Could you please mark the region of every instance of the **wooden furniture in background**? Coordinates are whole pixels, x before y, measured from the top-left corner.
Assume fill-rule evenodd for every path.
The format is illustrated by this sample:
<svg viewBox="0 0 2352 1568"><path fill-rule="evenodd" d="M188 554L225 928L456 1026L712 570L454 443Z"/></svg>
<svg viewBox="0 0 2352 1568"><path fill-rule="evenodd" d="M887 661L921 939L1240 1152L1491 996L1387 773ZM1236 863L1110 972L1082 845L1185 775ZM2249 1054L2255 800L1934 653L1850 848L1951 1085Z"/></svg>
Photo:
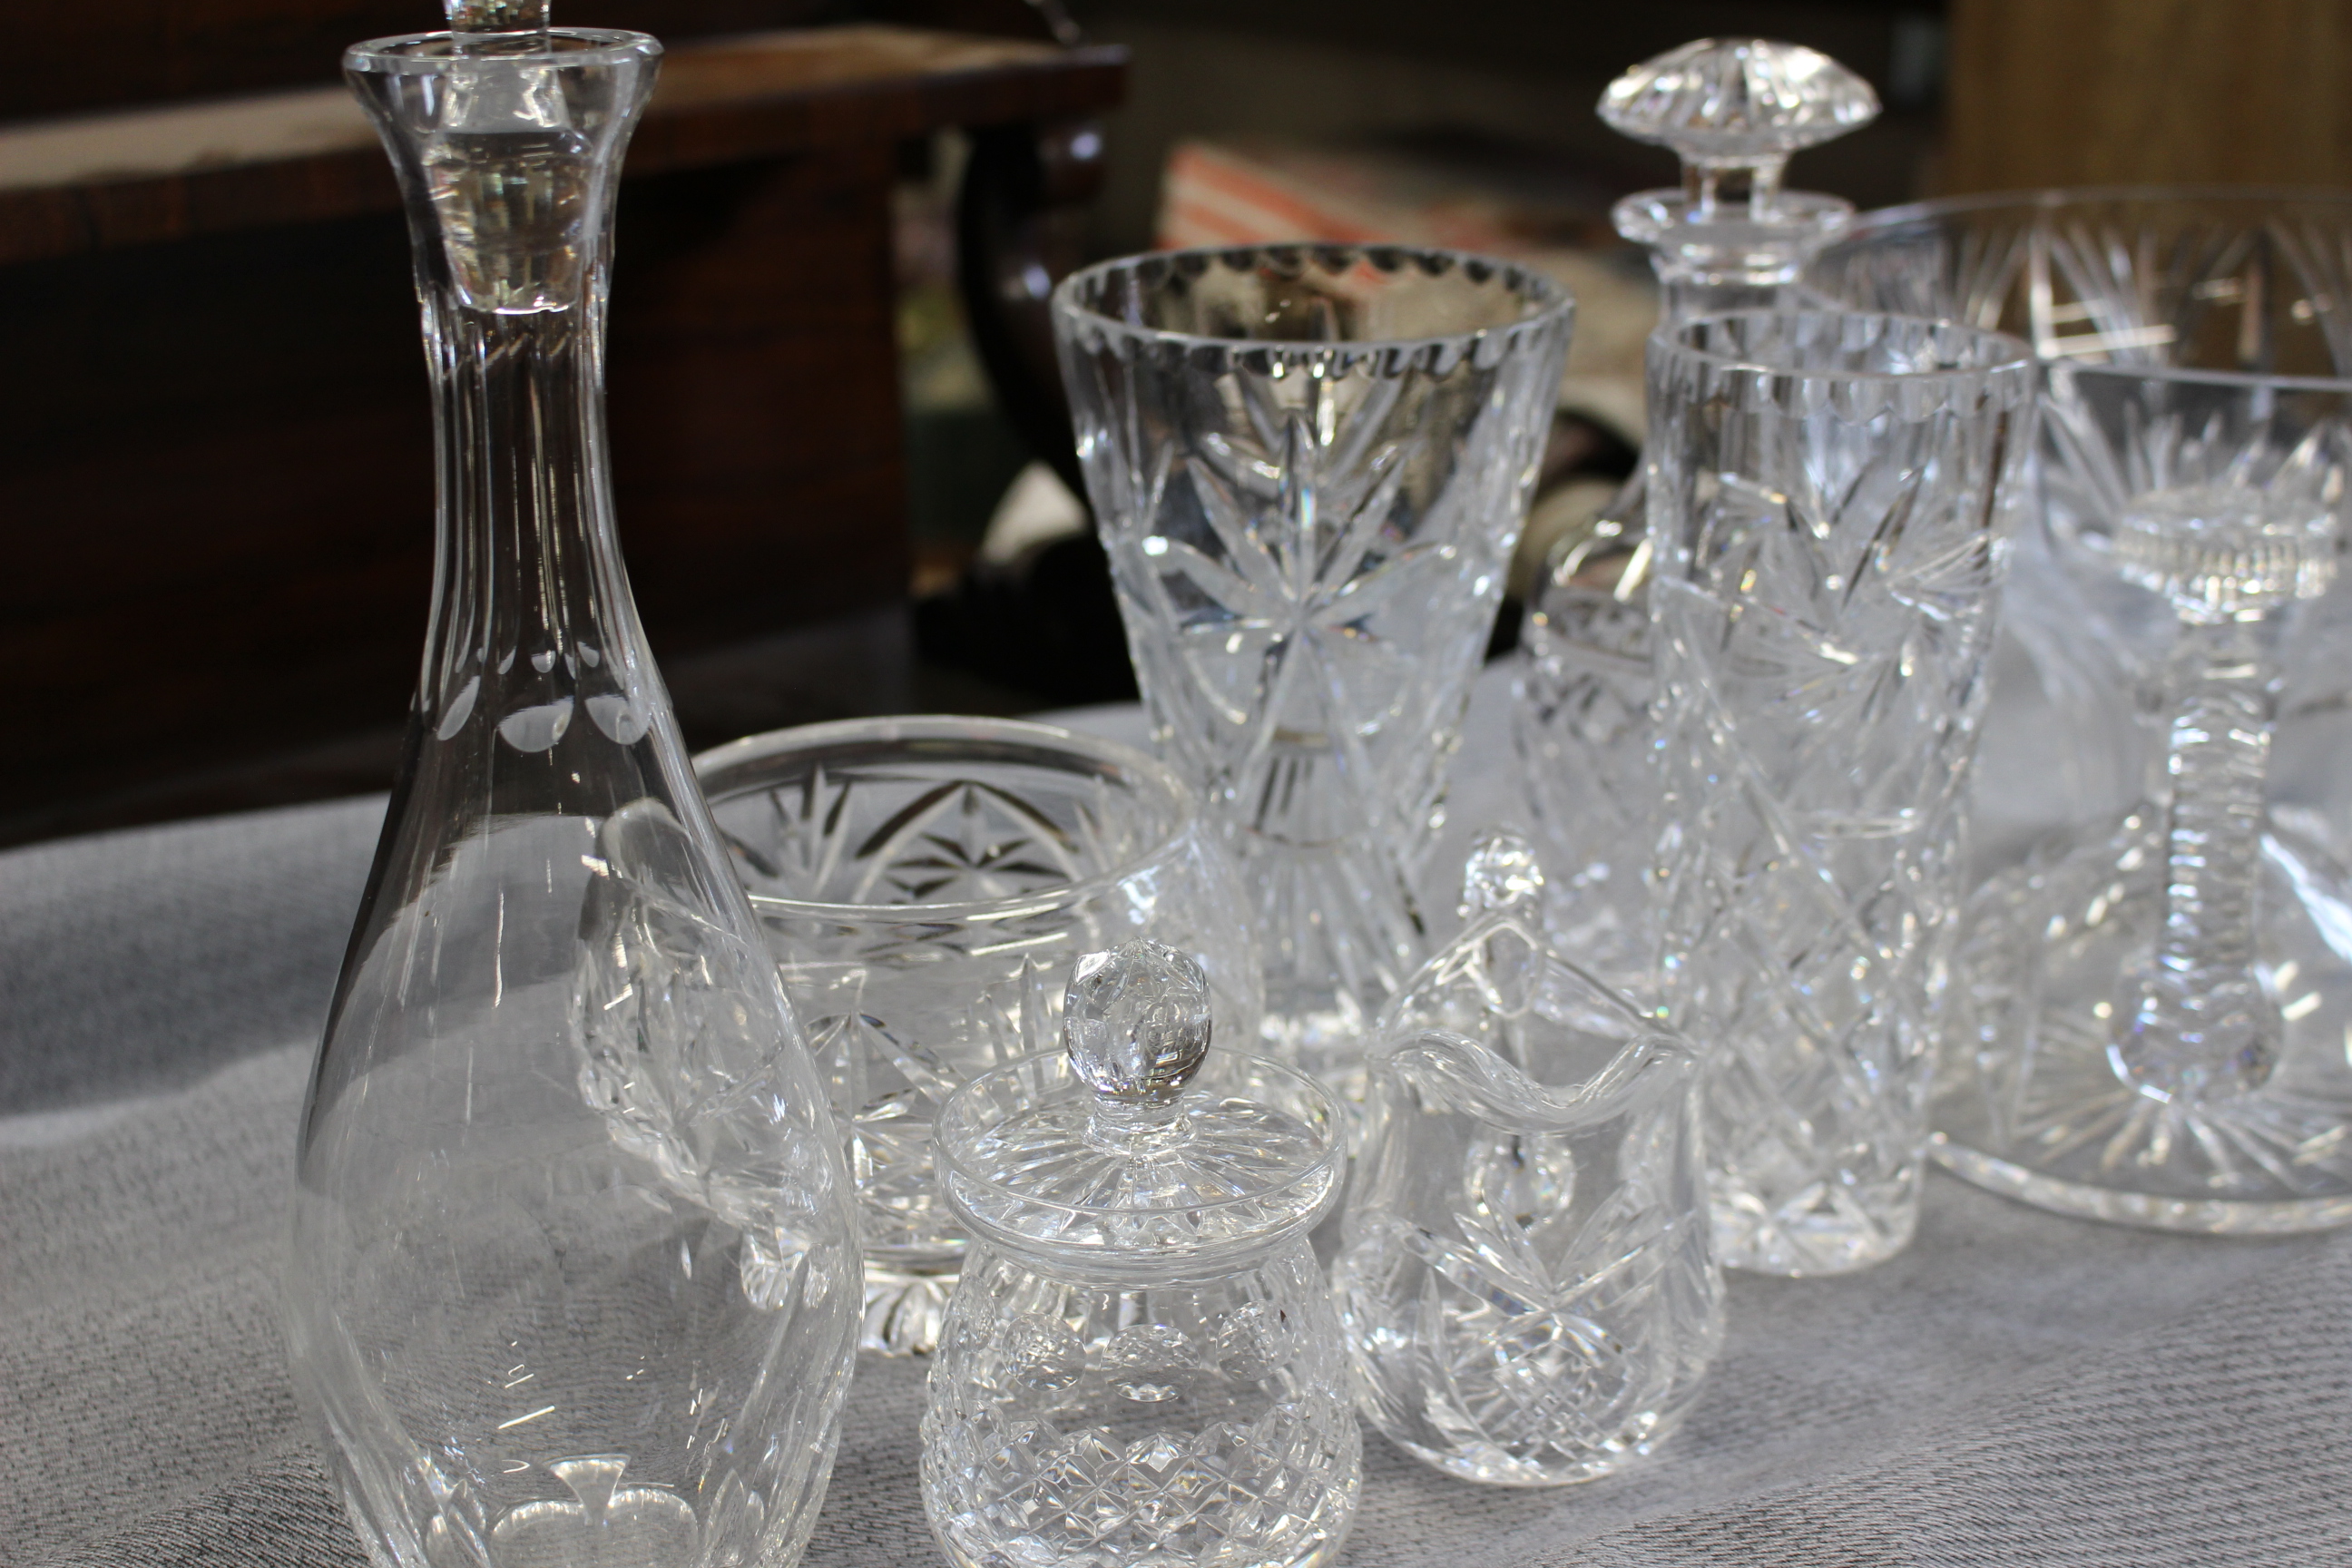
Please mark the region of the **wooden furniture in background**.
<svg viewBox="0 0 2352 1568"><path fill-rule="evenodd" d="M2151 183L2224 183L2304 185L2352 184L2352 0L1951 0L1946 147L1941 184L1955 193L2065 185Z"/></svg>
<svg viewBox="0 0 2352 1568"><path fill-rule="evenodd" d="M140 58L121 66L94 36L0 89L0 116L107 105L105 112L0 126L0 667L8 672L11 745L0 772L0 824L26 813L382 725L403 711L422 643L431 550L431 425L396 191L385 158L347 93L313 61L322 39L396 31L416 7L362 4L328 19L279 0L214 0L203 45L230 65L210 74ZM866 26L675 43L625 168L608 371L616 495L625 551L653 642L664 657L903 599L908 578L890 257L890 194L900 144L944 127L1053 129L1118 101L1121 53ZM207 86L268 87L299 70L319 85L227 101L119 106ZM669 8L735 20L751 6L712 0ZM151 0L161 18L188 11L178 0Z"/></svg>

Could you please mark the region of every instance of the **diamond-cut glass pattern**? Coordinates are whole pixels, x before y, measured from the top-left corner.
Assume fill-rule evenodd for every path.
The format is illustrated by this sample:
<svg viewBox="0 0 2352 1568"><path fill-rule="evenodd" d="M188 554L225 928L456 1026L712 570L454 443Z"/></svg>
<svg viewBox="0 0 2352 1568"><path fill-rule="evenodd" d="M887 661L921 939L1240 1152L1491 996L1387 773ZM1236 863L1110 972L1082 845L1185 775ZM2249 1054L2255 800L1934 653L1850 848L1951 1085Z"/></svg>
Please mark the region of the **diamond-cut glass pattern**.
<svg viewBox="0 0 2352 1568"><path fill-rule="evenodd" d="M929 1378L922 1466L924 1496L933 1529L951 1562L975 1568L1047 1563L1080 1568L1124 1568L1129 1564L1320 1564L1336 1556L1353 1513L1360 1470L1360 1436L1349 1405L1332 1306L1304 1240L1297 1240L1254 1266L1208 1284L1163 1289L1091 1287L1053 1280L982 1244L968 1261Z"/></svg>
<svg viewBox="0 0 2352 1568"><path fill-rule="evenodd" d="M2032 362L2021 342L1948 324L1828 314L1722 317L1691 323L1652 347L1651 531L1659 557L1652 590L1665 737L1666 828L1661 984L1674 1021L1711 1051L1707 1114L1718 1253L1724 1263L1785 1273L1835 1271L1875 1262L1907 1245L1916 1219L1932 1045L1960 893L1960 801L1981 703L2005 529L2031 431Z"/></svg>
<svg viewBox="0 0 2352 1568"><path fill-rule="evenodd" d="M1063 285L1055 311L1082 457L1159 748L1210 797L1253 890L1267 977L1269 1037L1310 1068L1348 1065L1360 1053L1362 1026L1422 955L1422 921L1410 889L1441 812L1446 770L1535 475L1569 334L1569 301L1536 274L1473 258L1389 248L1276 247L1154 257L1093 269Z"/></svg>
<svg viewBox="0 0 2352 1568"><path fill-rule="evenodd" d="M1710 1247L1697 1055L1675 1035L1544 944L1530 889L1522 901L1481 917L1423 971L1386 1012L1333 1279L1365 1415L1404 1449L1448 1473L1493 1484L1554 1485L1596 1478L1646 1454L1681 1421L1721 1340L1720 1283Z"/></svg>
<svg viewBox="0 0 2352 1568"><path fill-rule="evenodd" d="M702 784L805 1029L843 1131L856 1192L868 1274L866 1344L893 1352L929 1348L964 1240L937 1195L931 1141L938 1107L970 1077L1018 1057L1059 1048L1063 993L1078 955L1147 936L1197 957L1208 974L1219 1026L1252 1031L1262 995L1242 895L1223 853L1172 774L1129 748L1046 727L996 721L901 719L814 726L740 742L698 760Z"/></svg>

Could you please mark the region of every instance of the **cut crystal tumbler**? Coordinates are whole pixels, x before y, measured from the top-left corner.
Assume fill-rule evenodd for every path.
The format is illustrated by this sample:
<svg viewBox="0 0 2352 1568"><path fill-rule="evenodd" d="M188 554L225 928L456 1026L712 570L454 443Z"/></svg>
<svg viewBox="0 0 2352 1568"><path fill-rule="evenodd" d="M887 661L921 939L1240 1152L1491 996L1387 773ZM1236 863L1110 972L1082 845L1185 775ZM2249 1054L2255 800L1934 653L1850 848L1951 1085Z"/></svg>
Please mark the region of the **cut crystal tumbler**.
<svg viewBox="0 0 2352 1568"><path fill-rule="evenodd" d="M860 1280L846 1171L814 1065L691 775L620 567L603 454L601 344L611 205L623 143L652 83L658 46L633 33L569 32L385 40L352 49L346 68L392 153L407 200L436 405L441 475L436 599L402 771L318 1058L301 1127L286 1307L293 1373L352 1519L378 1564L452 1565L791 1563L819 1510L855 1352Z"/></svg>
<svg viewBox="0 0 2352 1568"><path fill-rule="evenodd" d="M811 726L740 741L698 758L697 770L818 1061L845 1145L857 1195L866 1269L865 1348L894 1353L930 1350L965 1248L964 1234L938 1195L931 1141L940 1105L972 1076L1060 1042L1064 981L1078 955L1145 936L1195 955L1206 970L1222 1026L1248 1038L1261 1010L1259 976L1241 889L1192 795L1165 766L1123 745L1038 724L969 718L890 718Z"/></svg>
<svg viewBox="0 0 2352 1568"><path fill-rule="evenodd" d="M1675 1035L1548 946L1542 931L1542 876L1525 839L1494 834L1471 857L1465 891L1472 923L1391 1002L1371 1056L1370 1100L1349 1192L1334 1283L1364 1415L1406 1451L1452 1476L1502 1485L1550 1486L1603 1476L1647 1454L1680 1423L1722 1339L1721 1287L1711 1249L1696 1053Z"/></svg>
<svg viewBox="0 0 2352 1568"><path fill-rule="evenodd" d="M2082 525L2077 542L2102 554L2119 585L2168 613L2144 715L2158 732L2143 795L2126 809L2046 840L2025 864L1992 877L1976 899L1958 966L1960 1015L1937 1117L1953 1168L1988 1185L2063 1211L2185 1230L2269 1232L2352 1222L2352 1069L2344 1048L2352 1017L2352 964L2341 948L2352 918L2345 868L2352 739L2340 714L2347 633L2343 598L2322 605L2337 575L2352 458L2352 384L2137 366L2062 363L2052 368L2050 483ZM2277 744L2291 626L2306 668L2338 694L2287 748Z"/></svg>
<svg viewBox="0 0 2352 1568"><path fill-rule="evenodd" d="M1206 976L1188 956L1145 940L1076 963L1063 1014L1066 1049L994 1069L950 1100L938 1123L942 1194L973 1238L933 1363L922 1430L922 1490L934 1533L957 1568L1303 1568L1336 1558L1357 1505L1361 1447L1334 1307L1306 1238L1338 1194L1340 1131L1334 1100L1313 1080L1276 1062L1209 1049L1212 1013Z"/></svg>
<svg viewBox="0 0 2352 1568"><path fill-rule="evenodd" d="M1279 1054L1318 1073L1360 1065L1365 1025L1424 953L1412 881L1442 816L1449 761L1536 476L1569 338L1571 301L1537 273L1478 258L1394 247L1277 247L1161 255L1108 264L1071 277L1055 293L1056 325L1089 493L1108 553L1133 659L1160 752L1208 796L1253 896L1266 977L1266 1037Z"/></svg>
<svg viewBox="0 0 2352 1568"><path fill-rule="evenodd" d="M1882 316L1802 313L1714 317L1660 331L1650 347L1649 526L1659 555L1651 585L1665 738L1661 984L1672 1021L1709 1053L1707 1114L1717 1256L1725 1264L1791 1275L1851 1269L1887 1258L1908 1243L1916 1217L1931 1060L1962 882L1960 806L1979 719L2006 534L2032 432L2034 364L2019 341L1946 322Z"/></svg>

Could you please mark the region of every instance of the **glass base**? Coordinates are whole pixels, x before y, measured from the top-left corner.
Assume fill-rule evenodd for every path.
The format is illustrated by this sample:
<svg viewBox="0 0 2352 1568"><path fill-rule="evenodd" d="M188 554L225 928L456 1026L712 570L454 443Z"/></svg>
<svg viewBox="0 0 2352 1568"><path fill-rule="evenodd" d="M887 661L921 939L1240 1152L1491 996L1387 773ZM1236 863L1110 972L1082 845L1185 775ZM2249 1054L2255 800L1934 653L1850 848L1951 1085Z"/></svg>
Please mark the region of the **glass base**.
<svg viewBox="0 0 2352 1568"><path fill-rule="evenodd" d="M2299 832L2292 809L2272 808L2255 891L2255 983L2277 1032L2277 1059L2252 1088L2235 1069L2151 1076L2118 1050L2119 1019L2127 1017L2164 921L2162 812L2142 805L2110 824L2046 844L2030 863L1993 877L1972 900L1955 969L1957 1012L1939 1076L1931 1152L1939 1163L1977 1184L2058 1214L2199 1234L2278 1234L2352 1224L2352 964L2338 949L2352 910L2352 882L2313 832Z"/></svg>
<svg viewBox="0 0 2352 1568"><path fill-rule="evenodd" d="M2282 1234L2330 1228L2352 1223L2352 1104L2315 1101L2256 1089L2214 1103L2168 1103L2117 1081L2102 1048L2058 1072L2046 1054L2040 1065L2037 1104L2030 1120L2007 1140L1956 1108L1969 1084L1956 1085L1955 1109L1931 1140L1931 1154L1943 1167L1988 1190L2063 1215L2171 1231L2219 1235Z"/></svg>
<svg viewBox="0 0 2352 1568"><path fill-rule="evenodd" d="M928 1354L936 1349L949 1300L960 1278L957 1272L908 1272L884 1268L868 1259L865 1266L864 1308L858 1349L861 1352L894 1357Z"/></svg>
<svg viewBox="0 0 2352 1568"><path fill-rule="evenodd" d="M1866 1188L1845 1186L1830 1178L1820 1179L1779 1204L1769 1204L1750 1190L1717 1176L1712 1184L1710 1207L1713 1249L1720 1267L1783 1277L1816 1277L1857 1271L1887 1260L1908 1247L1916 1229L1921 1167L1914 1166L1906 1175Z"/></svg>

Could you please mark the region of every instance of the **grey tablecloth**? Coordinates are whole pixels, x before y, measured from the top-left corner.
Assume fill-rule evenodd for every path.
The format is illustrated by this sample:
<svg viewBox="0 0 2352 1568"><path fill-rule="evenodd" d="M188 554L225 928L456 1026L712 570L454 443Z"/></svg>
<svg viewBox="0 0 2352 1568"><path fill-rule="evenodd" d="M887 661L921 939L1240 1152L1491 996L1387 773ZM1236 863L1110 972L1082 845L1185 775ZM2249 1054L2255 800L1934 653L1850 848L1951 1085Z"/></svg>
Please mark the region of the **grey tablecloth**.
<svg viewBox="0 0 2352 1568"><path fill-rule="evenodd" d="M1736 1278L1728 1345L1689 1425L1644 1468L1570 1491L1506 1492L1449 1482L1370 1440L1363 1507L1343 1560L1355 1565L1663 1564L2352 1564L2352 1236L2218 1243L2068 1223L1935 1178L1916 1247L1865 1276L1815 1283ZM375 800L83 839L0 857L0 1560L12 1564L359 1563L362 1556L313 1459L284 1374L275 1291L295 1117L311 1049L381 815ZM940 1561L922 1521L914 1473L920 1368L862 1365L840 1459L807 1563L900 1567ZM1487 760L1465 772L1456 831L1496 809L1500 767ZM1499 689L1482 682L1469 754L1499 759ZM1096 713L1095 726L1134 732L1131 713Z"/></svg>

